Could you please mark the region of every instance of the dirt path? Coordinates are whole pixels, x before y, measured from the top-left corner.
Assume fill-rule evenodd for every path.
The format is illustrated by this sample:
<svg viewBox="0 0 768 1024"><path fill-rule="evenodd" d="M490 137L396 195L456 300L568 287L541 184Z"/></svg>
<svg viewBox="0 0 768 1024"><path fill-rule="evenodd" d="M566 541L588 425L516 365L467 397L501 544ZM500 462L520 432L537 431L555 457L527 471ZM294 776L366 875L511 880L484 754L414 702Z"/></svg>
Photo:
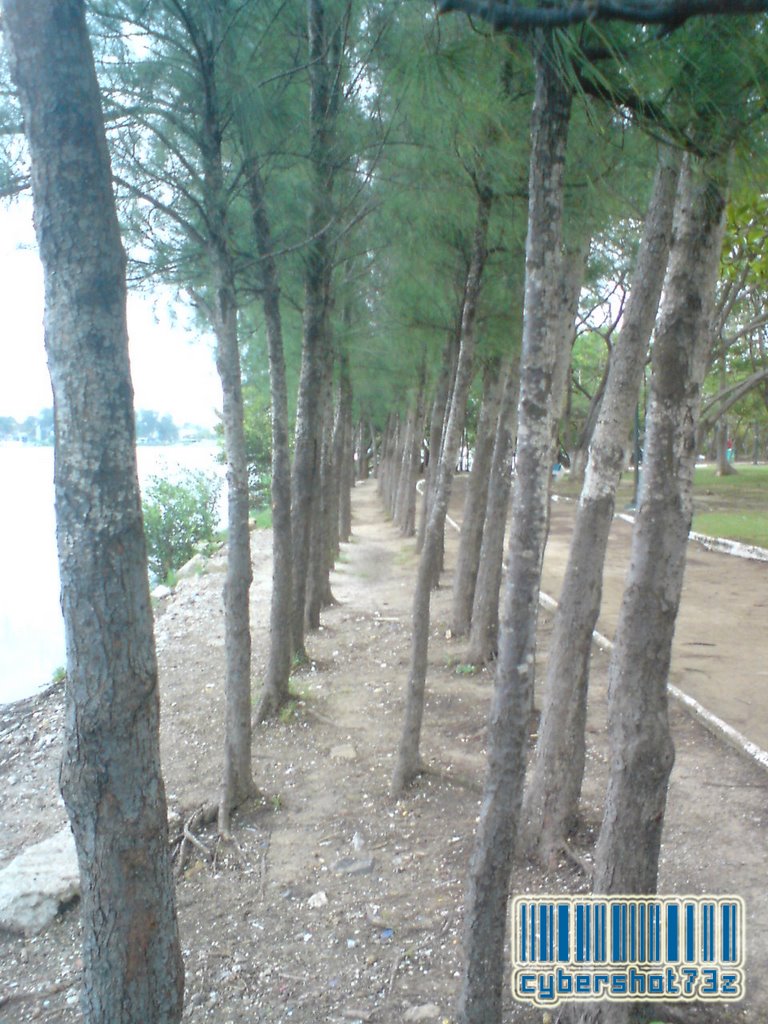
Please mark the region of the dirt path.
<svg viewBox="0 0 768 1024"><path fill-rule="evenodd" d="M466 675L461 640L446 640L450 595L448 574L434 599L423 751L429 770L405 800L393 805L388 795L409 656L411 599L416 560L413 540L405 541L384 521L373 480L354 491L354 542L345 546L332 585L339 603L324 614L322 630L309 636L312 665L292 681L299 698L291 715L256 732L253 767L264 799L236 816L236 843L219 844L210 831L199 834L212 859L196 850L177 881L179 916L187 976L186 1022L230 1024L451 1021L457 993L463 896L485 762L484 736L492 674ZM695 1024L764 1024L768 992L768 895L765 890L766 775L709 735L691 718L676 709L673 718L677 750L661 866L661 889L670 892L737 892L745 896L749 913L748 999L742 1006L685 1011ZM204 574L185 579L158 621L164 767L174 829L216 790L220 767L223 660L221 601L223 557L211 560ZM55 784L61 697L57 694L11 713L0 728L1 866L25 844L53 832L64 819ZM68 910L48 932L28 940L0 934L0 1024L43 1021L67 1024L78 1020L79 938L76 912ZM583 853L599 824L606 774L604 723L606 657L594 653ZM255 533L253 602L255 679L266 656L271 535ZM524 865L515 869L515 892L585 891L589 881L568 863L548 877ZM541 1024L543 1015L507 1000L505 1022ZM540 669L546 656L549 621L542 615ZM446 547L449 570L454 560L456 539L451 533Z"/></svg>
<svg viewBox="0 0 768 1024"><path fill-rule="evenodd" d="M768 641L765 634L768 617L768 564L709 551L693 540L689 544L683 593L674 642L670 681L762 749L768 752ZM610 639L614 636L630 553L632 526L616 516L611 530L604 582L603 604L597 629ZM552 503L551 527L544 567L543 590L558 598L568 556L576 503L562 500Z"/></svg>

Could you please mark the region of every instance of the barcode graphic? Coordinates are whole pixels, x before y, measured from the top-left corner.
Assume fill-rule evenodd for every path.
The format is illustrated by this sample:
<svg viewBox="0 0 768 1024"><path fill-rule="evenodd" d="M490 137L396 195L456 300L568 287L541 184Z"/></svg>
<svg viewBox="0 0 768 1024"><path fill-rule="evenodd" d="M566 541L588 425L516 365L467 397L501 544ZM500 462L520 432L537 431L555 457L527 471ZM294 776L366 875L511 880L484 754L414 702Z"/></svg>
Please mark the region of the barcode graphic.
<svg viewBox="0 0 768 1024"><path fill-rule="evenodd" d="M630 964L713 965L736 967L742 964L744 957L744 905L740 897L515 897L512 906L513 961L518 965L623 966Z"/></svg>

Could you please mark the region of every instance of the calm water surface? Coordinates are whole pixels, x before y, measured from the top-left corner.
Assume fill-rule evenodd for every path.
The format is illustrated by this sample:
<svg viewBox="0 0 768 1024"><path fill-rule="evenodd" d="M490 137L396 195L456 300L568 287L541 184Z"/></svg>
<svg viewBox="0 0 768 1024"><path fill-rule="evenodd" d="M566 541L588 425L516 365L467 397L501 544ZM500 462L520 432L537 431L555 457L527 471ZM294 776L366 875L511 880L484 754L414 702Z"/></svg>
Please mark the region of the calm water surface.
<svg viewBox="0 0 768 1024"><path fill-rule="evenodd" d="M0 704L28 696L49 683L55 669L65 663L64 631L59 602L59 580L56 548L53 479L53 448L19 445L0 446L0 620ZM138 449L139 475L143 486L151 476L174 477L187 468L214 471L223 476L223 469L215 463L217 447L213 441L189 445L142 447Z"/></svg>

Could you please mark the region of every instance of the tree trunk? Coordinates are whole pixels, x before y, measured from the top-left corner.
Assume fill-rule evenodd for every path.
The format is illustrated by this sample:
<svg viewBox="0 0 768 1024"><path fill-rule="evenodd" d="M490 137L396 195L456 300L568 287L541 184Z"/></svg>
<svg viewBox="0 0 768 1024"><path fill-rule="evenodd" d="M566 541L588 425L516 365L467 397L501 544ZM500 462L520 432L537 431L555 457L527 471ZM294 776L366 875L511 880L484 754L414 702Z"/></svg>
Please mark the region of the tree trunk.
<svg viewBox="0 0 768 1024"><path fill-rule="evenodd" d="M717 448L717 476L735 475L737 471L732 464L730 460L733 456L729 454L730 450L729 441L729 427L728 422L724 417L718 422L716 430Z"/></svg>
<svg viewBox="0 0 768 1024"><path fill-rule="evenodd" d="M393 517L396 497L397 473L401 457L401 441L402 425L399 414L393 414L389 417L382 447L382 458L379 477L379 488L385 508L389 516Z"/></svg>
<svg viewBox="0 0 768 1024"><path fill-rule="evenodd" d="M249 612L249 592L252 576L250 549L248 479L243 410L234 264L230 248L226 190L224 183L221 114L216 76L216 61L219 55L218 12L214 7L205 31L193 24L189 26L198 55L203 93L203 105L200 143L203 173L203 193L208 229L208 253L212 284L211 318L216 338L216 363L222 386L223 402L222 416L227 463L228 504L227 567L224 594L226 667L224 760L218 823L220 833L228 834L231 811L255 794L251 763L251 642Z"/></svg>
<svg viewBox="0 0 768 1024"><path fill-rule="evenodd" d="M570 476L579 486L583 486L590 447L600 414L607 381L608 368L610 364L610 355L605 372L597 389L590 400L585 421L570 455L571 464L570 469Z"/></svg>
<svg viewBox="0 0 768 1024"><path fill-rule="evenodd" d="M523 814L525 852L549 864L561 849L575 823L584 770L587 693L592 636L600 608L603 568L615 499L615 490L623 468L626 443L638 397L650 337L656 316L669 249L680 160L678 154L662 151L621 333L612 353L599 420L595 429L586 479L577 510L573 539L549 652L539 737L532 775L527 788Z"/></svg>
<svg viewBox="0 0 768 1024"><path fill-rule="evenodd" d="M420 473L422 447L424 435L426 376L426 368L423 363L421 374L415 416L415 429L413 435L409 463L409 469L404 502L402 533L405 537L415 537L416 529L417 485Z"/></svg>
<svg viewBox="0 0 768 1024"><path fill-rule="evenodd" d="M352 515L351 494L354 487L354 451L352 408L352 387L349 368L349 358L346 350L342 347L340 370L339 400L344 432L342 446L340 474L339 517L338 531L340 543L349 543L352 533Z"/></svg>
<svg viewBox="0 0 768 1024"><path fill-rule="evenodd" d="M377 480L377 491L386 509L387 503L385 498L386 478L386 469L388 465L388 457L392 440L393 425L395 420L394 413L390 413L387 418L382 434L380 446L380 457L375 476Z"/></svg>
<svg viewBox="0 0 768 1024"><path fill-rule="evenodd" d="M324 560L325 518L327 510L325 506L324 465L326 457L326 419L327 415L326 400L327 394L325 385L323 385L322 409L318 426L319 432L318 444L319 448L316 470L316 480L312 502L312 513L309 528L309 555L308 559L305 601L305 629L316 630L320 627L320 614L322 606L322 564Z"/></svg>
<svg viewBox="0 0 768 1024"><path fill-rule="evenodd" d="M496 358L487 365L484 376L482 407L478 423L475 453L464 502L459 550L454 575L452 597L452 631L455 636L465 635L469 630L479 563L489 486L490 471L501 396L499 373L499 362Z"/></svg>
<svg viewBox="0 0 768 1024"><path fill-rule="evenodd" d="M216 358L217 369L222 382L223 404L222 414L227 462L228 510L227 569L224 593L226 669L225 746L222 789L219 808L219 831L227 835L231 811L255 794L251 763L251 644L249 610L249 591L252 578L248 508L248 483L234 281L227 267L220 266L221 275L217 282L217 307L214 326L217 341Z"/></svg>
<svg viewBox="0 0 768 1024"><path fill-rule="evenodd" d="M319 483L322 436L320 398L322 392L328 340L327 323L331 254L328 226L333 216L332 192L333 188L331 88L325 22L325 10L323 0L307 0L310 92L310 161L312 184L308 230L309 242L305 257L305 289L302 358L297 406L292 485L293 595L292 629L294 653L299 660L306 660L304 637L307 582L310 560L310 536L314 498Z"/></svg>
<svg viewBox="0 0 768 1024"><path fill-rule="evenodd" d="M654 342L644 484L633 535L631 563L609 669L609 717L610 773L604 817L596 849L594 891L602 894L643 894L656 892L658 863L669 776L675 756L669 727L667 689L671 647L682 586L691 515L697 417L706 367L711 315L722 241L724 201L721 182L716 180L710 167L695 166L692 158L686 158L680 181L672 245L662 307ZM576 1015L581 1024L624 1024L644 1017L647 1011L630 1003L591 1004Z"/></svg>
<svg viewBox="0 0 768 1024"><path fill-rule="evenodd" d="M166 798L160 769L158 682L137 471L126 317L125 258L119 234L100 98L81 0L3 1L4 26L30 150L37 236L45 274L45 341L56 410L55 486L60 577L67 650L65 743L60 782L74 834L80 870L84 976L81 1006L87 1024L173 1024L181 1019L184 985L168 841Z"/></svg>
<svg viewBox="0 0 768 1024"><path fill-rule="evenodd" d="M524 324L521 365L516 481L496 681L489 723L488 764L477 837L471 863L465 922L465 957L459 1008L460 1024L499 1024L501 1015L507 897L515 833L521 802L533 690L538 598L547 519L554 415L551 394L562 353L557 352L558 340L562 340L562 258L561 254L564 164L572 95L559 77L549 42L542 33L535 33L536 84L532 118Z"/></svg>
<svg viewBox="0 0 768 1024"><path fill-rule="evenodd" d="M327 525L328 537L329 568L332 569L340 552L340 527L342 478L345 442L346 416L343 404L341 374L339 374L339 379L336 389L330 451L332 463L332 478L328 521ZM341 366L342 356L339 352L339 365Z"/></svg>
<svg viewBox="0 0 768 1024"><path fill-rule="evenodd" d="M421 552L423 545L440 457L440 452L442 444L443 428L452 380L455 376L455 369L458 334L452 331L447 339L443 352L441 367L431 411L429 436L428 459L425 475L424 494L417 533L417 551Z"/></svg>
<svg viewBox="0 0 768 1024"><path fill-rule="evenodd" d="M502 574L503 549L512 479L511 457L515 430L516 410L519 388L518 370L510 366L506 372L492 459L486 510L472 612L468 651L464 659L471 664L485 664L497 655L499 596Z"/></svg>
<svg viewBox="0 0 768 1024"><path fill-rule="evenodd" d="M333 558L330 548L330 538L331 526L335 527L338 519L337 506L334 501L335 475L333 464L333 443L332 390L333 376L332 355L329 345L326 349L326 364L323 375L324 380L319 423L319 455L317 471L317 485L313 503L313 513L310 528L310 554L308 566L305 627L314 630L319 628L321 609L335 603L330 587L330 570L333 564Z"/></svg>
<svg viewBox="0 0 768 1024"><path fill-rule="evenodd" d="M288 400L280 305L280 290L278 273L274 258L270 224L265 199L263 182L257 160L246 159L246 178L257 250L260 258L262 294L269 358L272 446L271 467L271 482L273 549L272 586L270 617L270 647L267 671L255 718L260 722L275 714L288 701L292 646L291 628L292 574L291 481Z"/></svg>
<svg viewBox="0 0 768 1024"><path fill-rule="evenodd" d="M424 398L426 378L426 363L422 361L419 377L418 388L413 407L410 411L403 454L401 474L398 489L397 507L395 521L399 528L402 536L409 537L415 535L416 484L418 480L424 421Z"/></svg>
<svg viewBox="0 0 768 1024"><path fill-rule="evenodd" d="M397 469L397 481L393 506L393 522L399 528L401 535L405 535L404 531L407 501L407 492L410 481L410 470L414 439L417 432L416 422L420 395L414 397L408 411L405 423L402 447L398 454Z"/></svg>
<svg viewBox="0 0 768 1024"><path fill-rule="evenodd" d="M424 542L420 558L414 597L411 660L406 696L404 721L392 785L392 794L398 797L420 772L419 748L427 667L431 591L440 553L440 547L456 460L463 429L467 401L473 373L476 315L487 251L486 246L492 194L484 189L479 193L477 218L463 307L460 348L453 394Z"/></svg>

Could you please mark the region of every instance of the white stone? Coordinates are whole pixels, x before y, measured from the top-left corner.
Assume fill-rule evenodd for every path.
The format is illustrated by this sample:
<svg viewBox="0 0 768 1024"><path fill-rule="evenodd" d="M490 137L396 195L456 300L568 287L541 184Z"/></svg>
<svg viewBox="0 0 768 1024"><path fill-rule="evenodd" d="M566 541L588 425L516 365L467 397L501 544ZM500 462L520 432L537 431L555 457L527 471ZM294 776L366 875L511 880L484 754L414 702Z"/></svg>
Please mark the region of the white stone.
<svg viewBox="0 0 768 1024"><path fill-rule="evenodd" d="M330 749L330 756L333 760L346 761L352 761L356 759L357 755L355 748L350 744L339 744Z"/></svg>
<svg viewBox="0 0 768 1024"><path fill-rule="evenodd" d="M328 898L325 891L317 891L307 900L309 908L314 909L322 908L328 904Z"/></svg>
<svg viewBox="0 0 768 1024"><path fill-rule="evenodd" d="M26 849L0 871L0 926L14 932L30 935L39 933L53 921L61 905L79 895L80 889L79 873L74 841L70 828L67 826L59 832L45 840Z"/></svg>
<svg viewBox="0 0 768 1024"><path fill-rule="evenodd" d="M403 1018L407 1022L417 1022L436 1019L440 1014L440 1008L434 1004L429 1003L418 1006L413 1006L406 1011Z"/></svg>

